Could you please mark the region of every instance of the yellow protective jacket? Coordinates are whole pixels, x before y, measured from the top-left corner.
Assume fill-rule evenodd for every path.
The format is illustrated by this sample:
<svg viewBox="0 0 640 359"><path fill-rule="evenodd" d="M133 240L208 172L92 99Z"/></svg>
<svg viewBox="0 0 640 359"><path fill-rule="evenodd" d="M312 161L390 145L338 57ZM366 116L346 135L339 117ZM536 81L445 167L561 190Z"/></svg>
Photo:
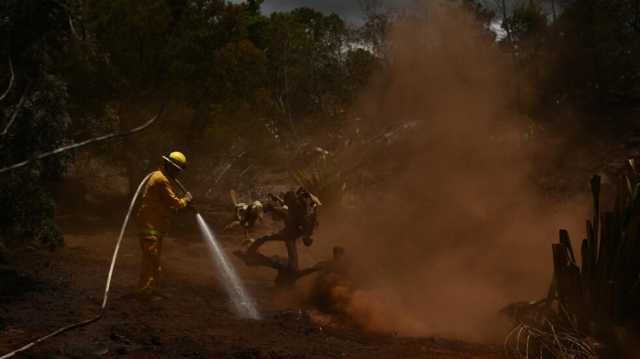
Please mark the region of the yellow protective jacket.
<svg viewBox="0 0 640 359"><path fill-rule="evenodd" d="M185 208L188 204L186 200L177 197L173 189L169 180L161 170L156 170L152 175L147 182L142 199L142 203L137 215L138 225L142 235L147 236L164 236L169 230L171 216L175 210Z"/></svg>

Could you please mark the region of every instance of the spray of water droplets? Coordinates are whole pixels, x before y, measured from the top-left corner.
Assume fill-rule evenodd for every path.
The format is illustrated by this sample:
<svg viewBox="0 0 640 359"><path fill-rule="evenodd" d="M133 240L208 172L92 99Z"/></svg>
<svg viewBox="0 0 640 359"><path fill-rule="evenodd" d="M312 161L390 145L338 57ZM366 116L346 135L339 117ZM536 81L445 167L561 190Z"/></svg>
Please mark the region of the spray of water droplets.
<svg viewBox="0 0 640 359"><path fill-rule="evenodd" d="M206 240L213 253L215 261L218 267L219 276L229 296L234 309L241 317L258 320L260 319L260 315L256 307L254 302L247 292L241 280L238 276L232 264L228 259L217 241L213 232L204 220L200 214L197 214L197 220L198 226L203 236Z"/></svg>

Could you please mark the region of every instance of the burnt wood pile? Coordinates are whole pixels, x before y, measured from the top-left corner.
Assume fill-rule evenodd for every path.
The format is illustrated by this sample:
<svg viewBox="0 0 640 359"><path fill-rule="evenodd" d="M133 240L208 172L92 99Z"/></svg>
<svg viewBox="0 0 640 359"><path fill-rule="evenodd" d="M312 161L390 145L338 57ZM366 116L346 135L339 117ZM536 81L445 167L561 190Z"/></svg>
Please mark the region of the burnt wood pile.
<svg viewBox="0 0 640 359"><path fill-rule="evenodd" d="M560 229L559 242L552 245L554 264L554 282L549 293L549 300L556 296L559 302L576 318L581 327L588 329L594 325L603 328L614 326L635 326L640 323L640 175L635 160L629 160L623 173L614 185L615 199L611 210L601 211L600 205L601 185L601 176L594 176L591 180L591 189L593 197L593 217L586 221L586 236L580 244L580 260L575 254L568 232Z"/></svg>

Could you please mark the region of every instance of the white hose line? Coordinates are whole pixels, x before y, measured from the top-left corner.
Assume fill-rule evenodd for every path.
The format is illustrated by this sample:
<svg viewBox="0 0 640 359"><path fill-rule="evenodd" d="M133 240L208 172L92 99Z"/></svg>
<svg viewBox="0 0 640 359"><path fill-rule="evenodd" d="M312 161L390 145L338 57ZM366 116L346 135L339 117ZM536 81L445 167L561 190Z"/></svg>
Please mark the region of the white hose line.
<svg viewBox="0 0 640 359"><path fill-rule="evenodd" d="M132 212L139 193L153 173L153 172L147 175L141 182L138 187L131 202L126 216L120 231L120 233L113 253L109 271L105 287L105 291L101 308L102 312L106 309L111 281L120 247L131 213Z"/></svg>
<svg viewBox="0 0 640 359"><path fill-rule="evenodd" d="M25 345L15 350L0 357L0 359L7 359L12 357L21 352L25 351L38 344L67 331L88 325L101 319L107 307L109 290L116 261L119 251L130 216L140 192L152 173L149 173L142 181L139 185L133 197L119 234L118 240L113 253L105 287L105 290L101 307L99 312L95 317L60 328Z"/></svg>

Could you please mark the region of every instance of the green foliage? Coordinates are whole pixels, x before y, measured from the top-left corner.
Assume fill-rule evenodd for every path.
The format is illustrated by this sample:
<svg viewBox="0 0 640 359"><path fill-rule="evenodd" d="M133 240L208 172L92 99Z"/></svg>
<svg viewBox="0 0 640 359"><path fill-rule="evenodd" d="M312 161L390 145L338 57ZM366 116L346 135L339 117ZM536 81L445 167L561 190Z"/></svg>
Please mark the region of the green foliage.
<svg viewBox="0 0 640 359"><path fill-rule="evenodd" d="M212 117L208 108L215 107L221 110L215 112L230 117L249 108L255 115L267 118L295 133L295 127L306 125L299 119L310 118L334 117L341 113L371 72L375 58L365 56L365 51L352 52L350 33L342 19L335 14L325 15L308 7L265 17L259 12L262 1L251 1L239 4L216 0L171 1L89 0L83 14L84 22L89 34L94 34L96 47L108 65L102 72L116 95L136 98L138 94L152 91L162 91L195 110L190 133L186 136L191 140L198 136L211 122L221 120Z"/></svg>
<svg viewBox="0 0 640 359"><path fill-rule="evenodd" d="M569 107L592 114L603 114L622 125L626 123L610 113L624 113L640 104L640 8L636 0L590 0L569 2L553 23L548 24L548 16L534 1L517 8L502 25L511 35L502 42L517 58L517 70L526 80L521 83L530 83L539 88L533 94L527 93L523 97L538 97L541 101L535 105L538 112L548 112Z"/></svg>
<svg viewBox="0 0 640 359"><path fill-rule="evenodd" d="M371 47L374 54L380 58L385 59L388 57L388 46L387 35L388 31L391 26L391 21L390 17L384 14L373 13L368 16L366 22L359 30L359 37L363 43Z"/></svg>
<svg viewBox="0 0 640 359"><path fill-rule="evenodd" d="M510 32L511 40L512 41L520 43L524 43L541 37L547 26L546 16L541 7L532 2L528 2L527 4L517 7L513 12L503 23L503 27Z"/></svg>
<svg viewBox="0 0 640 359"><path fill-rule="evenodd" d="M362 49L355 49L350 51L346 55L346 67L348 79L346 83L349 87L345 92L350 96L348 100L353 100L354 96L363 88L367 85L373 74L381 71L381 67L377 58L369 51Z"/></svg>
<svg viewBox="0 0 640 359"><path fill-rule="evenodd" d="M463 0L462 6L475 16L478 21L485 26L488 26L494 19L497 13L492 8L487 7L486 3L481 1L471 0Z"/></svg>
<svg viewBox="0 0 640 359"><path fill-rule="evenodd" d="M173 22L171 9L167 1L145 0L134 1L124 0L92 0L87 2L86 24L102 49L107 49L108 62L114 75L111 81L118 81L119 85L131 91L137 91L141 88L161 85L166 73L167 58L165 53L166 37Z"/></svg>
<svg viewBox="0 0 640 359"><path fill-rule="evenodd" d="M7 104L0 113L3 130L13 119L13 125L7 129L7 135L1 138L0 164L7 165L27 159L35 154L56 148L66 142L70 123L67 111L68 92L66 83L58 72L57 65L64 59L67 17L61 2L10 1L5 4L7 11L0 25L0 32L11 35L2 37L1 47L4 51L2 59L7 55L11 58L15 68L16 80L6 99ZM59 156L4 175L0 185L0 201L6 205L0 215L0 238L5 240L31 238L51 247L61 244L62 238L52 219L55 211L51 190L53 184L61 178L68 160L68 156ZM3 68L9 64L3 63Z"/></svg>
<svg viewBox="0 0 640 359"><path fill-rule="evenodd" d="M200 164L218 161L239 148L253 160L290 164L280 159L299 145L308 129L330 129L342 122L346 109L380 66L380 58L372 49L383 45L388 18L378 15L369 38L364 31L351 31L339 16L304 8L265 16L259 11L263 0L252 0L240 3L216 0L7 0L1 7L8 10L0 16L0 68L7 69L9 56L15 65L16 83L0 112L3 126L12 118L16 120L5 138L0 139L0 164L8 165L73 141L135 126L166 98L171 99L169 106L172 112L146 134L97 147L92 154L126 169L131 183L138 184L141 169L174 146L199 155ZM71 157L64 155L12 172L0 184L0 199L12 206L0 215L0 237L5 238L34 238L48 244L60 243L61 238L54 225L55 205L50 191L61 178ZM1 71L0 83L5 84L10 79ZM328 168L318 167L313 171L330 172Z"/></svg>
<svg viewBox="0 0 640 359"><path fill-rule="evenodd" d="M346 74L343 64L346 35L345 23L335 15L324 15L312 9L300 8L288 13L273 13L270 18L268 53L269 67L269 76L273 89L274 101L278 103L282 113L303 116L323 110L323 103L328 95L335 96L342 100L346 95L344 86Z"/></svg>
<svg viewBox="0 0 640 359"><path fill-rule="evenodd" d="M558 30L565 34L564 46L558 50L562 53L561 59L565 77L578 86L569 88L567 92L581 104L595 110L606 111L614 105L617 109L634 107L640 105L640 8L635 0L592 0L576 2L571 5L559 20Z"/></svg>
<svg viewBox="0 0 640 359"><path fill-rule="evenodd" d="M321 129L327 133L340 127L352 102L374 75L383 73L390 61L388 31L399 16L372 10L360 28L350 28L339 16L305 8L265 15L260 10L263 0L236 2L214 0L5 0L0 17L0 84L9 83L8 58L15 64L16 80L0 111L3 125L16 118L6 137L1 139L0 164L10 164L71 141L137 125L167 97L173 113L144 135L99 148L95 155L129 169L130 180L137 183L140 174L130 169L141 168L145 159L154 163L160 153L176 146L214 164L239 148L251 159L301 168L291 176L326 200L339 195L342 186L337 166L326 158L301 164L295 163L307 133ZM542 98L522 111L534 119L532 112L553 110L559 103L603 111L640 106L640 9L634 0L593 0L573 2L550 24L545 13L532 0L514 10L502 24L511 35L500 44L515 58L520 98ZM34 237L53 244L60 240L52 223L55 209L49 190L62 177L68 157L61 156L8 175L7 181L0 182L1 199L13 206L0 215L0 232L3 237ZM480 26L488 27L496 14L475 0L464 0L461 5L472 13ZM70 26L74 23L78 34L72 34ZM413 20L424 21L418 13Z"/></svg>

